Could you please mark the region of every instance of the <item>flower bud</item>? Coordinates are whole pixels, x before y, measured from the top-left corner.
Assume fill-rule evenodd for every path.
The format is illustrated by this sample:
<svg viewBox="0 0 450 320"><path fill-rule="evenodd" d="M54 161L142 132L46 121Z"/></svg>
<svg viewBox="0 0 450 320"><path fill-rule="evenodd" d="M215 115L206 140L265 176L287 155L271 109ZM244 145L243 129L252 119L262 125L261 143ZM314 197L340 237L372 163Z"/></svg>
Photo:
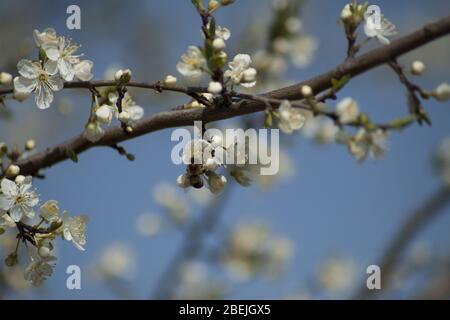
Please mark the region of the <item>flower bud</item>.
<svg viewBox="0 0 450 320"><path fill-rule="evenodd" d="M301 92L303 96L303 97L307 98L312 96L313 94L312 88L310 86L306 85L305 85L301 87Z"/></svg>
<svg viewBox="0 0 450 320"><path fill-rule="evenodd" d="M414 61L411 66L411 73L418 76L423 74L425 70L426 66L425 65L422 61Z"/></svg>
<svg viewBox="0 0 450 320"><path fill-rule="evenodd" d="M124 69L126 70L119 69L115 74L115 81L118 82L128 82L131 80L132 74L131 70L129 69Z"/></svg>
<svg viewBox="0 0 450 320"><path fill-rule="evenodd" d="M208 87L208 91L213 94L220 94L222 92L223 88L221 83L213 81L209 83Z"/></svg>
<svg viewBox="0 0 450 320"><path fill-rule="evenodd" d="M208 6L208 10L210 11L212 11L216 10L219 6L219 2L216 0L210 0Z"/></svg>
<svg viewBox="0 0 450 320"><path fill-rule="evenodd" d="M10 254L5 258L5 262L6 266L11 267L15 266L18 262L18 260L17 253L14 252Z"/></svg>
<svg viewBox="0 0 450 320"><path fill-rule="evenodd" d="M225 41L221 38L217 38L213 41L212 45L215 50L219 51L223 50L226 46L226 45Z"/></svg>
<svg viewBox="0 0 450 320"><path fill-rule="evenodd" d="M128 134L132 134L133 132L133 128L131 126L127 126L126 129L125 129Z"/></svg>
<svg viewBox="0 0 450 320"><path fill-rule="evenodd" d="M38 253L41 257L45 257L44 258L49 256L51 251L49 250L51 249L45 246L43 246L38 249Z"/></svg>
<svg viewBox="0 0 450 320"><path fill-rule="evenodd" d="M7 168L6 172L6 176L9 177L16 177L20 172L20 168L16 165L11 165Z"/></svg>
<svg viewBox="0 0 450 320"><path fill-rule="evenodd" d="M163 81L165 85L170 86L176 85L177 81L177 78L171 75L169 75L163 80L165 81Z"/></svg>
<svg viewBox="0 0 450 320"><path fill-rule="evenodd" d="M346 4L342 10L341 13L341 18L343 21L347 21L351 19L353 15L352 10L351 12L350 4Z"/></svg>
<svg viewBox="0 0 450 320"><path fill-rule="evenodd" d="M130 120L130 114L126 111L121 111L123 112L119 113L118 118L121 123L128 123Z"/></svg>
<svg viewBox="0 0 450 320"><path fill-rule="evenodd" d="M252 68L248 68L248 69L244 71L243 76L244 83L245 82L254 82L256 79L257 72L256 69Z"/></svg>
<svg viewBox="0 0 450 320"><path fill-rule="evenodd" d="M25 145L25 149L29 151L34 149L36 146L35 140L31 139L30 139L26 141Z"/></svg>
<svg viewBox="0 0 450 320"><path fill-rule="evenodd" d="M7 85L11 84L12 80L12 75L8 73L4 72L0 72L0 84L3 85Z"/></svg>
<svg viewBox="0 0 450 320"><path fill-rule="evenodd" d="M442 83L442 84L438 86L434 92L432 93L436 100L444 102L445 101L450 100L450 85L447 83Z"/></svg>
<svg viewBox="0 0 450 320"><path fill-rule="evenodd" d="M15 183L18 185L22 184L25 181L26 177L22 175L18 175L15 179Z"/></svg>
<svg viewBox="0 0 450 320"><path fill-rule="evenodd" d="M6 143L2 142L0 142L0 154L4 154L6 153L8 148L7 147Z"/></svg>

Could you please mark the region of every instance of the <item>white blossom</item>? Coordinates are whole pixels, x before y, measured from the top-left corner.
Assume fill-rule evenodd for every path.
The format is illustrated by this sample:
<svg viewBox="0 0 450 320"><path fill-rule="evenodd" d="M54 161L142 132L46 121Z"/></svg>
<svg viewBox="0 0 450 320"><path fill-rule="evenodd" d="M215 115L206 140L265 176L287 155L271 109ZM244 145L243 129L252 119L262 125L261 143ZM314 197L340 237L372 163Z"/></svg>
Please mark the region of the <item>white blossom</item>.
<svg viewBox="0 0 450 320"><path fill-rule="evenodd" d="M61 78L57 73L57 69L56 64L49 60L44 64L43 68L39 62L33 62L22 58L17 65L19 73L22 76L14 78L14 88L16 92L29 95L28 94L35 92L35 100L37 105L40 109L44 109L48 108L53 100L53 91L60 91L63 87L63 82Z"/></svg>
<svg viewBox="0 0 450 320"><path fill-rule="evenodd" d="M343 124L345 124L353 122L357 120L359 115L359 107L357 102L353 99L349 97L343 99L343 100L339 102L336 108L336 112L339 117L339 121Z"/></svg>
<svg viewBox="0 0 450 320"><path fill-rule="evenodd" d="M56 34L56 31L52 28L46 28L43 32L39 32L39 30L34 29L33 35L36 45L39 47L50 44L57 44L58 42L58 38Z"/></svg>
<svg viewBox="0 0 450 320"><path fill-rule="evenodd" d="M298 18L294 17L291 17L286 20L285 25L286 28L289 32L294 33L299 32L302 28L302 23Z"/></svg>
<svg viewBox="0 0 450 320"><path fill-rule="evenodd" d="M290 45L289 54L293 63L297 68L301 69L307 67L313 61L314 55L318 47L318 43L315 37L302 35L293 40Z"/></svg>
<svg viewBox="0 0 450 320"><path fill-rule="evenodd" d="M49 223L55 222L59 220L60 209L57 201L55 200L50 200L46 202L40 207L40 217Z"/></svg>
<svg viewBox="0 0 450 320"><path fill-rule="evenodd" d="M32 188L32 182L31 177L27 177L25 181L19 185L12 181L8 179L4 178L1 182L1 188L2 194L0 194L0 209L5 211L9 211L11 218L16 222L20 221L24 217L30 218L34 217L34 212L33 207L37 205L39 201L38 195L36 193Z"/></svg>
<svg viewBox="0 0 450 320"><path fill-rule="evenodd" d="M83 133L83 136L91 142L95 142L94 143L98 141L103 137L105 133L103 129L98 121L93 121L95 122L90 122L87 124L85 129Z"/></svg>
<svg viewBox="0 0 450 320"><path fill-rule="evenodd" d="M45 257L39 256L32 256L29 264L25 270L25 279L31 282L35 286L40 286L44 280L52 275L54 266L55 266L56 257L50 256Z"/></svg>
<svg viewBox="0 0 450 320"><path fill-rule="evenodd" d="M135 227L137 231L140 235L148 237L155 236L161 229L162 224L161 220L158 215L152 214L141 214L136 220Z"/></svg>
<svg viewBox="0 0 450 320"><path fill-rule="evenodd" d="M178 71L184 76L189 77L199 77L206 68L207 66L206 60L203 54L199 48L195 46L189 46L187 53L182 55L180 61L176 67Z"/></svg>
<svg viewBox="0 0 450 320"><path fill-rule="evenodd" d="M376 159L381 159L384 155L387 149L387 142L386 144L387 133L381 130L369 131L363 128L358 130L357 135L352 136L344 131L340 131L336 136L336 142L342 144L346 144L350 153L360 162L364 161L368 155Z"/></svg>
<svg viewBox="0 0 450 320"><path fill-rule="evenodd" d="M220 26L216 26L215 35L218 38L222 39L226 41L227 40L231 37L231 33L230 30L225 27Z"/></svg>
<svg viewBox="0 0 450 320"><path fill-rule="evenodd" d="M73 243L76 248L82 251L86 250L82 247L86 244L86 225L89 220L87 216L81 216L69 217L66 211L63 218L63 233L64 239Z"/></svg>
<svg viewBox="0 0 450 320"><path fill-rule="evenodd" d="M78 55L74 54L79 50L80 46L71 42L64 37L58 37L55 30L47 27L42 33L37 30L34 30L34 37L36 45L44 51L47 57L52 63L56 64L56 67L61 77L66 81L71 81L76 78L82 81L90 81L93 77L92 72L93 62L88 60L82 60L79 58L83 55Z"/></svg>
<svg viewBox="0 0 450 320"><path fill-rule="evenodd" d="M58 37L57 43L53 42L44 43L41 48L45 51L47 58L51 61L56 62L59 73L65 81L72 81L75 75L74 65L80 62L79 55L75 55L77 50L78 52L79 46L68 41L63 37Z"/></svg>
<svg viewBox="0 0 450 320"><path fill-rule="evenodd" d="M235 85L241 85L244 87L253 87L256 83L255 79L245 79L244 76L245 72L249 69L252 61L250 56L246 54L239 54L234 57L233 61L229 63L229 70L225 71L224 76L231 79Z"/></svg>
<svg viewBox="0 0 450 320"><path fill-rule="evenodd" d="M163 182L165 183L160 183L155 187L153 192L153 196L156 202L165 209L166 209L169 216L176 224L182 224L186 219L188 215L188 210L187 212L188 205L185 199L180 194L178 189L171 184Z"/></svg>
<svg viewBox="0 0 450 320"><path fill-rule="evenodd" d="M272 234L269 228L263 223L247 223L239 225L232 231L222 257L224 263L236 280L245 280L261 272L271 276L276 276L281 270L286 262L292 255L293 247L291 241L284 237Z"/></svg>
<svg viewBox="0 0 450 320"><path fill-rule="evenodd" d="M96 110L95 114L98 121L104 124L111 124L111 122L116 112L116 108L106 104L105 104L101 106Z"/></svg>
<svg viewBox="0 0 450 320"><path fill-rule="evenodd" d="M395 25L383 16L380 17L381 22L380 26L373 22L373 17L369 16L371 17L366 18L364 29L366 36L370 38L376 37L379 42L386 45L390 44L390 40L387 37L397 34Z"/></svg>
<svg viewBox="0 0 450 320"><path fill-rule="evenodd" d="M88 81L92 80L93 76L92 71L93 66L93 62L89 60L82 60L73 66L75 77L82 81Z"/></svg>
<svg viewBox="0 0 450 320"><path fill-rule="evenodd" d="M281 104L278 110L279 119L278 124L279 127L284 133L289 134L296 130L301 129L305 122L305 118L302 113L298 108L293 108L288 100L284 100Z"/></svg>
<svg viewBox="0 0 450 320"><path fill-rule="evenodd" d="M111 279L120 278L124 278L129 275L133 272L136 266L136 257L134 252L132 248L127 245L123 243L113 243L108 246L101 255L95 266L95 274L98 278L106 280Z"/></svg>
<svg viewBox="0 0 450 320"><path fill-rule="evenodd" d="M126 111L129 115L129 120L132 121L136 121L141 119L144 115L144 110L141 106L137 105L135 101L132 99L131 95L126 92L122 100L122 111ZM117 93L110 93L108 97L110 104L113 106L114 114L117 118L119 116L117 107L116 106L118 98L118 97Z"/></svg>
<svg viewBox="0 0 450 320"><path fill-rule="evenodd" d="M213 157L212 155L214 148L209 142L203 139L195 139L197 140L192 140L186 144L187 145L183 148L182 159L185 164L206 164L207 160Z"/></svg>
<svg viewBox="0 0 450 320"><path fill-rule="evenodd" d="M333 258L324 263L320 269L318 276L318 280L320 285L326 290L332 292L341 291L349 289L354 279L354 266L352 261L339 258Z"/></svg>

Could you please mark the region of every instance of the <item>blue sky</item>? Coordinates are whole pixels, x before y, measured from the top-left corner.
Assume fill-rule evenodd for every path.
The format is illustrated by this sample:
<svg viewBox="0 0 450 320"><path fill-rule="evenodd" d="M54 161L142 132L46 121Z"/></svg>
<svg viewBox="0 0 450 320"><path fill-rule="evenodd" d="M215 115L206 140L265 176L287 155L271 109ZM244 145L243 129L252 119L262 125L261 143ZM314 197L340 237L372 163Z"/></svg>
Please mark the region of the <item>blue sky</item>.
<svg viewBox="0 0 450 320"><path fill-rule="evenodd" d="M350 257L356 262L358 275L364 276L366 266L375 262L401 223L413 209L440 187L440 181L432 173L431 157L439 142L449 134L450 105L428 101L426 105L434 125L413 128L391 135L388 154L383 161L369 161L359 166L342 146L318 147L301 136L294 140L289 152L296 165L296 174L292 179L282 182L268 192L253 188L246 189L235 187L223 213L223 222L232 225L244 217L268 220L276 232L288 236L295 243L295 255L282 279L278 282L258 281L239 286L232 298L280 298L302 287L315 272L322 261L333 253ZM159 206L152 200L151 190L160 181L174 181L182 169L173 165L170 160L170 151L174 144L170 140L171 130L165 130L125 143L126 149L136 155L136 161L131 164L110 149L94 149L79 156L79 163L64 162L46 171L47 179L35 183L43 199L58 199L62 207L73 213L84 213L90 215L87 252L79 252L66 243L59 246L59 261L54 275L47 283L43 291L36 291L24 297L39 298L85 299L116 298L106 288L88 277L88 267L110 242L121 241L130 244L137 253L139 268L130 281L139 298L147 297L182 239L174 230L150 239L136 235L134 224L136 217L143 212L160 212ZM100 80L106 67L114 62L139 71L134 53L128 51L127 41L149 42L145 47L149 64L158 64L153 60L162 50L164 58L162 74L137 74L141 80L153 81L169 73L176 74L175 63L188 45L200 43L199 20L188 1L133 1L131 5L121 6L122 12L113 19L106 17L105 23L96 15L90 13L108 5L109 1L39 1L40 11L35 13L36 24L32 28L54 27L62 34L68 34L83 45L83 51L95 64L94 77ZM88 112L89 96L86 91L75 95L75 110L71 118L60 117L54 108L41 113L30 104L10 104L17 112L9 124L1 119L0 132L12 142L23 142L27 134L40 132L39 147L51 146L81 131ZM337 22L340 11L346 1L309 0L302 15L305 29L319 40L319 50L314 63L306 70L289 70L288 79L299 81L328 70L344 60L345 44L343 33ZM388 67L380 67L350 82L340 97L351 96L360 102L360 106L375 119L382 121L405 113L406 101L403 89ZM408 33L426 22L438 19L448 11L448 1L386 1L376 1L388 18L397 24L400 35ZM399 59L405 64L419 57L428 65L428 72L416 81L425 87L433 88L448 78L449 65L442 53L449 52L449 40L446 38ZM238 0L235 4L218 15L219 24L229 27L237 36L249 22L267 9L270 1ZM426 239L437 252L448 252L450 217L450 206L443 215L423 232L417 240ZM68 291L65 286L65 267L71 264L80 264L84 276L81 291ZM65 30L65 7L69 4L79 4L82 11L82 31ZM137 100L150 114L167 106L167 102L144 95ZM143 20L155 28L146 40L135 28ZM171 105L183 98L170 96ZM20 35L31 37L31 29ZM17 125L22 120L31 127ZM46 116L52 123L51 127L45 121ZM114 14L105 9L105 15ZM16 16L18 22L24 17Z"/></svg>

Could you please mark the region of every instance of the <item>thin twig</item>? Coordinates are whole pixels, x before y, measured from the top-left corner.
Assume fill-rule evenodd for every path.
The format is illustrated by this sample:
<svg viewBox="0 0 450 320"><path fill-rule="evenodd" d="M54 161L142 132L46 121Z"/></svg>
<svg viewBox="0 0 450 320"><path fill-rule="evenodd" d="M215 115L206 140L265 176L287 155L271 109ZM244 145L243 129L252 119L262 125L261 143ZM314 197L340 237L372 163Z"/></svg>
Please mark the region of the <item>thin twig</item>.
<svg viewBox="0 0 450 320"><path fill-rule="evenodd" d="M389 281L392 277L395 266L402 254L417 234L443 211L442 209L450 202L450 189L447 187L443 187L426 200L424 204L411 214L396 233L394 238L388 245L378 264L381 270L382 290L385 291L389 286ZM381 292L378 290L368 290L365 285L357 293L354 297L354 299L366 299L374 296Z"/></svg>

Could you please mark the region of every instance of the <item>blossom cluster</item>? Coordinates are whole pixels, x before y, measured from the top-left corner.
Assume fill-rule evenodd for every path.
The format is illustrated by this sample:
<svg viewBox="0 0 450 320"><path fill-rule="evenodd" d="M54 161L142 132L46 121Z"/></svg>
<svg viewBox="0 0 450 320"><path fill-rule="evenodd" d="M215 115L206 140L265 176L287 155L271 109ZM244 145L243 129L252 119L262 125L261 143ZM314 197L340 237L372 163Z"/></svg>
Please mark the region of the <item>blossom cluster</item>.
<svg viewBox="0 0 450 320"><path fill-rule="evenodd" d="M364 33L369 38L376 38L381 43L385 45L391 44L390 43L389 37L397 34L396 26L380 13L369 12L370 7L369 3L359 4L356 2L350 3L345 5L341 12L341 20L347 30L350 30L351 33L354 33L363 20L364 22Z"/></svg>
<svg viewBox="0 0 450 320"><path fill-rule="evenodd" d="M81 60L82 55L77 53L80 46L74 43L62 36L57 36L56 30L48 28L41 32L35 29L34 36L35 43L39 50L39 59L32 61L27 59L23 59L18 62L17 66L20 76L14 78L14 87L15 97L21 101L27 98L31 93L35 93L35 97L36 105L41 109L48 109L54 98L53 92L61 90L64 85L64 81L71 81L75 79L82 81L90 81L93 76L92 74L93 62L89 60Z"/></svg>
<svg viewBox="0 0 450 320"><path fill-rule="evenodd" d="M217 155L222 154L225 149L222 139L218 136L213 136L206 139L198 139L190 141L183 150L183 161L187 166L186 172L181 175L177 178L177 182L178 186L184 188L193 187L198 189L203 187L206 184L210 191L215 194L222 192L227 183L226 176L216 173L216 170L223 166L223 158Z"/></svg>
<svg viewBox="0 0 450 320"><path fill-rule="evenodd" d="M262 223L257 222L255 223L247 223L239 224L230 234L226 244L221 254L221 260L225 266L236 279L241 280L245 280L260 274L267 275L272 277L276 276L281 272L284 265L291 257L293 249L293 245L286 237L282 236L274 235L268 227Z"/></svg>
<svg viewBox="0 0 450 320"><path fill-rule="evenodd" d="M58 202L54 200L47 201L39 207L39 213L40 223L33 225L28 224L36 215L35 209L39 203L39 197L32 185L32 178L19 175L13 181L6 178L2 179L0 185L0 235L13 228L18 230L16 249L6 257L5 263L9 268L19 264L19 246L22 242L27 249L29 263L25 270L24 278L37 287L41 285L44 280L52 275L56 259L53 242L58 235L65 240L72 242L76 248L83 251L86 244L86 224L88 220L86 216L80 216L70 217L66 210L61 214ZM33 250L26 244L31 244L34 248Z"/></svg>
<svg viewBox="0 0 450 320"><path fill-rule="evenodd" d="M136 121L141 119L144 115L144 109L135 102L129 92L121 92L112 86L99 92L99 97L95 97L92 108L91 116L85 128L84 135L90 142L96 142L102 138L105 132L102 126L106 126L111 125L113 119L117 119L129 132L131 130L129 125ZM123 80L123 75L118 75L116 80L119 84L122 78ZM127 70L126 72L131 78L131 71ZM117 74L123 71L122 70L118 70Z"/></svg>

